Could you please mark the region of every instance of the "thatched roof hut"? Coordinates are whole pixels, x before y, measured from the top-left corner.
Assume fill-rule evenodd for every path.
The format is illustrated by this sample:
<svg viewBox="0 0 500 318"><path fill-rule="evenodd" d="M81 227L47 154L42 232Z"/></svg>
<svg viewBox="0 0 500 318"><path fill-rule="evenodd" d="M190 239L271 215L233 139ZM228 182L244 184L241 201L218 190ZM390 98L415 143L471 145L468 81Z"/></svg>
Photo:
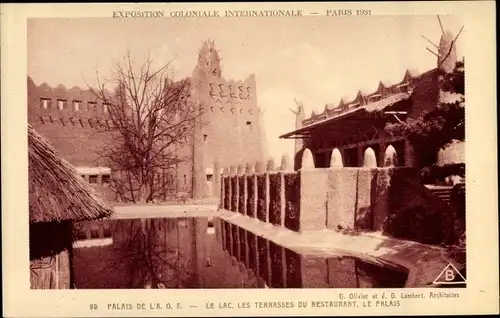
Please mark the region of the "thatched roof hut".
<svg viewBox="0 0 500 318"><path fill-rule="evenodd" d="M34 223L41 222L51 222L72 221L91 220L110 216L112 212L78 173L72 165L58 155L57 151L28 124L29 186L29 202L30 222Z"/></svg>
<svg viewBox="0 0 500 318"><path fill-rule="evenodd" d="M38 289L62 289L71 288L73 279L72 262L72 246L73 240L72 225L73 221L92 220L107 217L112 214L112 210L106 206L67 161L59 157L55 149L28 124L29 196L30 232L29 231L31 288Z"/></svg>

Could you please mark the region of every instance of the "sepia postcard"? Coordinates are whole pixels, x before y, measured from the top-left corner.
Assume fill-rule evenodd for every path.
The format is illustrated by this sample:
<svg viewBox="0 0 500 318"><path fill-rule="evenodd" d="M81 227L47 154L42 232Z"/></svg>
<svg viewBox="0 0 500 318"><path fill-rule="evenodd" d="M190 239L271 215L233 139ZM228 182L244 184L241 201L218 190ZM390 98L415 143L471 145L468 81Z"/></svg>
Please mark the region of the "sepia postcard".
<svg viewBox="0 0 500 318"><path fill-rule="evenodd" d="M196 316L486 314L499 312L498 209L497 184L495 2L486 1L400 2L92 4L1 4L1 12L3 316L8 317L167 317Z"/></svg>

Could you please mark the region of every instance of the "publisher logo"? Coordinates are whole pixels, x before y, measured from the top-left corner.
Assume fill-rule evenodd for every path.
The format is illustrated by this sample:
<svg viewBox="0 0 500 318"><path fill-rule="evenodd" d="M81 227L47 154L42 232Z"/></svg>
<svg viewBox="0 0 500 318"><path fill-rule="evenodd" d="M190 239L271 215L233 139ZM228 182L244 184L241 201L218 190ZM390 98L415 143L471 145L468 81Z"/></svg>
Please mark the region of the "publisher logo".
<svg viewBox="0 0 500 318"><path fill-rule="evenodd" d="M437 285L446 284L463 284L467 282L463 276L452 263L449 263L441 272L433 282L433 284L439 284Z"/></svg>

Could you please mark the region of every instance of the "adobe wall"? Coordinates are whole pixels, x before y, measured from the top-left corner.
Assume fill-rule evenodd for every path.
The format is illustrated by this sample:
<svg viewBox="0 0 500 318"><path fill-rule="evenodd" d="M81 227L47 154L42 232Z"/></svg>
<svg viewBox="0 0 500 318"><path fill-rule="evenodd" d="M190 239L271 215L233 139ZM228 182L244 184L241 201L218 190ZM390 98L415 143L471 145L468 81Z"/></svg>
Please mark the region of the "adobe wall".
<svg viewBox="0 0 500 318"><path fill-rule="evenodd" d="M256 82L253 75L242 81L228 81L221 79L212 77L208 79L208 86L212 85L214 89L209 91L209 95L205 101L208 105L211 105L204 115L207 125L202 128L202 134L206 136L206 164L212 164L217 157L222 165L236 165L243 160L244 162L264 160L263 145L263 138L261 128L261 116L259 108L257 107ZM240 93L242 89L245 93ZM226 97L220 97L221 94ZM229 97L232 95L238 97Z"/></svg>
<svg viewBox="0 0 500 318"><path fill-rule="evenodd" d="M43 83L37 86L29 76L27 81L28 89L28 121L36 131L46 138L65 159L75 166L86 166L91 167L106 166L105 160L101 157L102 151L112 140L109 134L98 130L99 125L106 125L109 116L101 102L97 101L92 92L75 87L68 89L61 85L55 88ZM179 155L188 158L187 162L180 163L177 170L166 171L166 175L171 175L176 182L167 189L167 193L174 191L184 192L190 194L192 186L192 155L193 149L192 136L187 136L187 144L178 146ZM106 185L94 184L90 185L97 190L106 201L113 202L116 198L113 190ZM66 101L62 110L59 106L58 100ZM43 100L50 101L45 109ZM79 102L76 108L75 102Z"/></svg>
<svg viewBox="0 0 500 318"><path fill-rule="evenodd" d="M222 166L236 165L241 162L264 160L265 145L261 119L261 113L257 103L256 80L253 74L242 80L227 80L222 77L221 71L216 49L212 44L202 48L200 60L193 73L192 82L195 90L193 94L202 108L203 113L202 120L203 124L200 131L202 144L200 146L204 153L204 167L212 167L216 158ZM208 65L203 62L208 60Z"/></svg>
<svg viewBox="0 0 500 318"><path fill-rule="evenodd" d="M77 87L68 89L61 85L55 88L51 87L45 83L38 86L28 76L28 121L36 131L49 140L62 156L75 166L99 166L100 151L110 140L109 136L103 133L98 133L95 127L104 123L108 117L101 103L97 103L95 98L90 91L84 90ZM50 105L44 110L42 99L50 99ZM58 100L64 100L65 104L63 109L58 108ZM75 100L79 103L78 110L75 110ZM92 107L89 111L89 102Z"/></svg>

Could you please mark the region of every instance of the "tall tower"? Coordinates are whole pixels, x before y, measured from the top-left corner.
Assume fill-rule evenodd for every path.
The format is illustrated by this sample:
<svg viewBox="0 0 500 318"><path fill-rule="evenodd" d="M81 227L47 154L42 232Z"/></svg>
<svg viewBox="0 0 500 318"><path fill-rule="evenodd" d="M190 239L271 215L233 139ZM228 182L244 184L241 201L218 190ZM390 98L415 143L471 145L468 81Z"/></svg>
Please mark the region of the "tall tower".
<svg viewBox="0 0 500 318"><path fill-rule="evenodd" d="M210 92L210 87L209 83L215 79L221 79L221 69L219 56L213 41L204 41L198 55L198 60L192 75L192 94L198 113L198 117L194 124L193 135L193 153L192 186L193 198L197 199L209 196L207 184L207 168L212 167L213 162L209 162L209 158L207 158L207 139L206 126L210 121L208 111L211 107Z"/></svg>
<svg viewBox="0 0 500 318"><path fill-rule="evenodd" d="M193 141L193 193L196 198L211 194L205 193L203 189L209 190L209 180L207 176L217 157L220 167L237 166L264 160L264 132L262 128L261 113L257 101L256 80L253 73L242 80L226 79L222 76L221 59L213 41L204 41L199 52L198 61L193 73L192 80L193 89L192 98L196 101L201 113L200 119L195 125Z"/></svg>
<svg viewBox="0 0 500 318"><path fill-rule="evenodd" d="M211 60L209 55L210 49L209 43L205 40L198 54L198 62L193 72L192 79L193 90L192 94L198 114L197 118L194 123L192 148L193 150L192 183L192 193L193 199L197 199L205 197L206 172L203 142L204 144L202 129L202 120L203 116L199 113L203 111L204 97L208 92L205 84L208 80L208 73L210 68Z"/></svg>

